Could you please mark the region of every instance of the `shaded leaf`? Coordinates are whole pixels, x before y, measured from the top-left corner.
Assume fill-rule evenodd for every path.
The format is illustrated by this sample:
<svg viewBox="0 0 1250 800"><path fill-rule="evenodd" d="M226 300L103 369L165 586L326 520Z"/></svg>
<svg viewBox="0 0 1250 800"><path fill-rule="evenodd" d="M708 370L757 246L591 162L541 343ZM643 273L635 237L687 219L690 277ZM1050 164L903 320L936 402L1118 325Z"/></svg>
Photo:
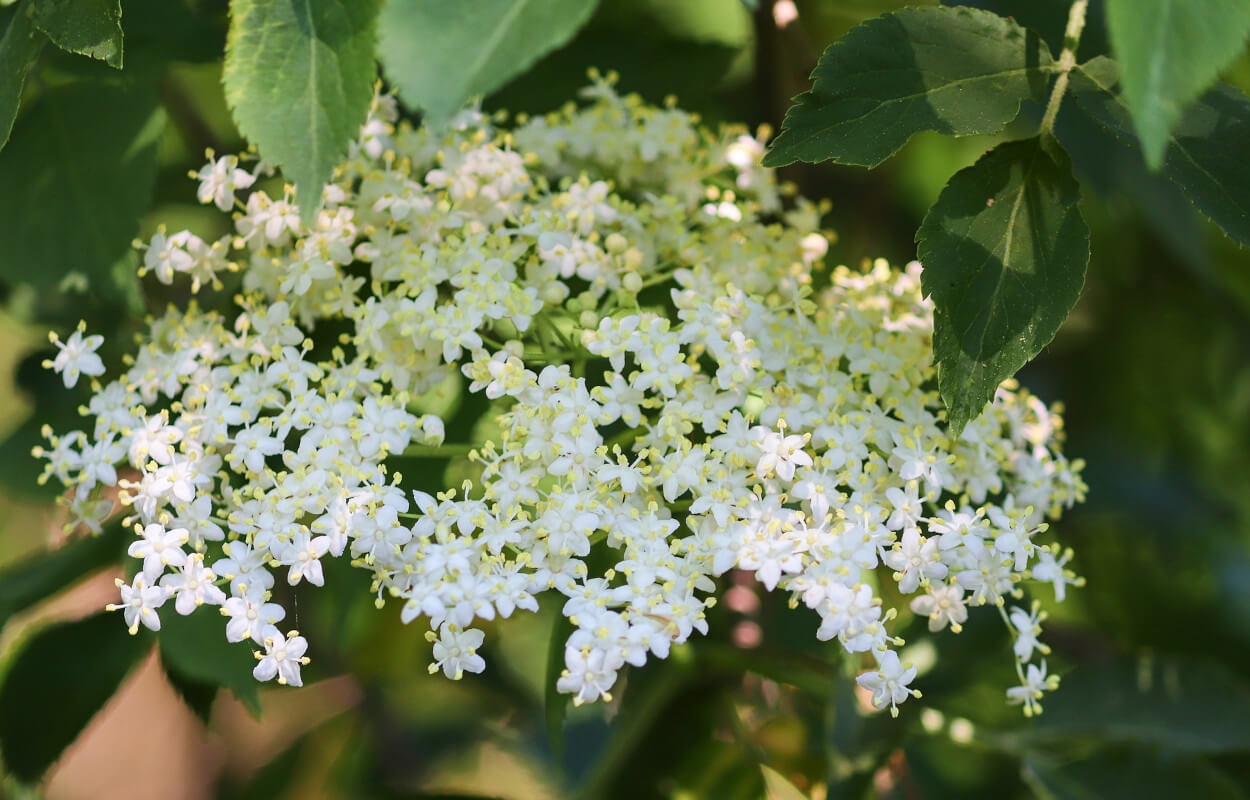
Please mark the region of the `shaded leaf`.
<svg viewBox="0 0 1250 800"><path fill-rule="evenodd" d="M103 61L114 68L121 69L123 62L123 33L121 23L122 14L120 0L28 0L33 24L42 31L59 47L65 50Z"/></svg>
<svg viewBox="0 0 1250 800"><path fill-rule="evenodd" d="M379 53L387 78L395 84L405 104L423 111L427 120L438 122L447 119L472 96L492 91L523 72L539 58L566 43L589 18L598 0L460 0L451 4L440 0L390 0L381 11L379 22Z"/></svg>
<svg viewBox="0 0 1250 800"><path fill-rule="evenodd" d="M1215 768L1201 761L1183 760L1161 760L1152 752L1139 750L1119 753L1102 753L1076 762L1060 762L1039 754L1030 755L1023 763L1024 777L1038 796L1047 800L1101 800L1112 797L1131 797L1140 800L1169 800L1180 797L1199 797L1205 800L1235 800L1246 796L1230 779Z"/></svg>
<svg viewBox="0 0 1250 800"><path fill-rule="evenodd" d="M1171 132L1180 120L1183 110L1207 89L1242 50L1250 29L1250 4L1242 0L1108 0L1106 13L1113 52L1123 68L1123 97L1132 114L1148 165L1155 170L1162 167Z"/></svg>
<svg viewBox="0 0 1250 800"><path fill-rule="evenodd" d="M565 666L565 644L575 629L570 620L557 610L548 644L546 668L546 679L544 685L544 715L548 739L557 764L563 760L563 726L571 696L558 692L556 684Z"/></svg>
<svg viewBox="0 0 1250 800"><path fill-rule="evenodd" d="M22 187L22 191L0 192L0 252L5 253L0 279L12 283L31 283L41 288L53 287L69 272L78 272L89 278L106 276L116 261L128 255L141 215L149 205L157 168L157 143L165 121L154 86L130 86L81 82L45 92L20 121L8 146L0 154L0 186Z"/></svg>
<svg viewBox="0 0 1250 800"><path fill-rule="evenodd" d="M26 75L35 61L44 42L44 37L35 30L25 5L0 9L0 149L8 140L19 106Z"/></svg>
<svg viewBox="0 0 1250 800"><path fill-rule="evenodd" d="M953 435L958 435L992 398L999 383L1013 375L1051 340L1081 294L1089 252L1089 232L1077 208L1079 190L1064 156L1061 164L1036 138L1000 144L971 166L954 175L917 231L918 256L923 265L922 286L935 303L934 355L937 363L939 390L948 411L948 422Z"/></svg>
<svg viewBox="0 0 1250 800"><path fill-rule="evenodd" d="M1011 18L1020 25L1037 33L1049 47L1052 53L1059 53L1063 49L1067 19L1072 4L1071 0L942 0L943 5L973 7ZM1109 49L1102 0L1091 0L1087 11L1085 28L1082 33L1077 54L1079 61L1107 53Z"/></svg>
<svg viewBox="0 0 1250 800"><path fill-rule="evenodd" d="M786 115L781 132L765 157L764 165L778 167L797 161L824 161L873 167L892 155L914 134L928 129L957 136L998 132L1015 117L1023 99L1041 100L1053 65L1050 53L1036 35L995 14L968 8L916 7L878 17L859 25L826 49L812 75L815 83L810 91L798 96Z"/></svg>
<svg viewBox="0 0 1250 800"><path fill-rule="evenodd" d="M122 552L123 528L119 520L105 528L101 535L78 538L57 549L39 553L12 564L0 571L0 629L16 613L67 588L77 580L95 571L120 561Z"/></svg>
<svg viewBox="0 0 1250 800"><path fill-rule="evenodd" d="M223 79L227 101L241 133L257 146L263 159L280 167L287 179L297 186L297 195L305 221L311 218L320 202L320 192L366 119L375 78L375 20L380 0L232 0Z"/></svg>
<svg viewBox="0 0 1250 800"><path fill-rule="evenodd" d="M1250 730L1245 723L1250 717L1250 688L1235 676L1215 664L1168 658L1120 659L1081 666L1064 677L1062 689L1049 699L1044 714L1039 718L1034 733L1041 737L1065 740L1084 735L1102 741L1148 745L1178 753L1193 754L1250 751Z"/></svg>
<svg viewBox="0 0 1250 800"><path fill-rule="evenodd" d="M1225 234L1243 244L1250 244L1250 162L1242 156L1245 144L1250 138L1250 98L1230 85L1219 84L1190 107L1172 133L1163 164L1163 174L1177 184L1196 208L1221 228ZM1111 59L1097 58L1073 70L1071 87L1074 98L1084 111L1123 140L1136 146L1133 125L1124 100L1116 90L1118 67Z"/></svg>
<svg viewBox="0 0 1250 800"><path fill-rule="evenodd" d="M28 783L40 778L111 697L135 664L148 652L151 642L146 636L129 636L119 614L102 613L77 621L53 624L33 635L16 654L0 688L0 748L7 771Z"/></svg>
<svg viewBox="0 0 1250 800"><path fill-rule="evenodd" d="M212 708L219 689L216 685L191 679L177 672L172 672L166 669L165 676L171 686L187 706L203 724L207 725L210 721Z"/></svg>
<svg viewBox="0 0 1250 800"><path fill-rule="evenodd" d="M224 620L215 608L205 607L185 616L179 615L171 609L162 615L162 626L158 636L160 658L166 672L180 680L228 688L256 715L260 713L259 684L251 674L255 664L253 652L257 647L250 642L234 643L226 641Z"/></svg>

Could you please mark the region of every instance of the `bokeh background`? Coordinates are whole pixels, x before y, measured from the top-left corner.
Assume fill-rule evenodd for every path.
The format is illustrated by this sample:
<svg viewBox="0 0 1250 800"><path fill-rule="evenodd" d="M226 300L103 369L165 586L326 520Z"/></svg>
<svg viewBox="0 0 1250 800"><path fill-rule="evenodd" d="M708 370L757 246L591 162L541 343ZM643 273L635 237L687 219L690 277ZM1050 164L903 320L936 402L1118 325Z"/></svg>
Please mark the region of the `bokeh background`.
<svg viewBox="0 0 1250 800"><path fill-rule="evenodd" d="M5 779L0 793L53 798L366 797L813 798L1242 797L1250 787L1250 257L1194 213L1176 189L1072 118L1059 125L1081 179L1093 253L1083 298L1055 340L1019 377L1045 399L1065 402L1068 455L1085 459L1090 498L1056 526L1086 581L1049 619L1050 667L1065 680L1038 721L1005 706L1002 688L1012 682L1009 642L993 610L975 612L965 631L908 653L922 668L923 701L908 703L898 721L867 712L835 647L815 641L813 620L742 582L716 608L712 636L627 675L614 703L571 712L558 748L546 732L544 686L553 608L488 631L488 672L456 684L426 674L427 646L419 630L400 625L394 608L376 613L364 583L344 567L330 573L327 590L299 595L298 626L317 647L309 687L299 692L261 689L259 719L227 691L205 697L169 685L155 656L146 659L35 791ZM484 101L488 108L536 112L568 102L591 67L618 70L621 86L658 103L671 94L706 120L776 125L825 46L860 21L903 4L878 0L604 0L590 24L572 42ZM71 419L79 401L39 368L49 327L67 332L81 318L109 336L113 359L125 350L139 315L185 299L168 287L134 278L132 253L91 285L32 258L24 233L7 230L0 237L0 569L58 541L62 522L29 452L42 422ZM214 237L224 233L219 213L198 208L187 171L199 167L206 146L225 153L245 146L230 121L219 81L226 4L221 0L125 0L127 60L156 84L165 117L152 196L136 234L146 238L161 224ZM782 172L809 197L831 201L825 224L838 233L828 260L853 265L881 255L900 265L914 257L913 233L946 180L999 139L925 134L877 170L803 165ZM11 619L0 635L0 671L23 638L51 620L85 616L112 599L115 569L96 574ZM71 82L114 79L99 65L47 48L27 89L30 97ZM975 3L1016 16L1057 46L1068 4L1056 0ZM33 193L10 146L0 156L0 209ZM48 209L50 230L77 237L91 222L74 207ZM1081 58L1107 51L1100 5L1094 2ZM1250 60L1243 58L1225 79L1250 89ZM1025 134L1041 112L1026 106L1011 136ZM73 669L91 670L91 652L80 652ZM789 783L767 783L762 764Z"/></svg>

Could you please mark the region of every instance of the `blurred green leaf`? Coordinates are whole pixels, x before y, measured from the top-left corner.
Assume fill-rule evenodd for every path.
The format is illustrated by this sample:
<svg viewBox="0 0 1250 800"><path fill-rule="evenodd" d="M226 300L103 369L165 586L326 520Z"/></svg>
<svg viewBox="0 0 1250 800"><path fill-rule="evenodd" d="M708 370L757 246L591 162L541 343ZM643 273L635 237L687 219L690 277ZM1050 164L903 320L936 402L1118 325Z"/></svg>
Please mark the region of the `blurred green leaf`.
<svg viewBox="0 0 1250 800"><path fill-rule="evenodd" d="M0 186L21 187L21 191L0 192L0 252L5 253L0 279L10 283L31 283L45 290L54 286L69 272L78 272L89 278L105 277L114 264L128 253L142 213L148 208L157 169L157 143L165 121L154 87L80 82L46 92L21 119L8 146L0 154Z"/></svg>
<svg viewBox="0 0 1250 800"><path fill-rule="evenodd" d="M761 764L760 768L765 786L765 800L807 800L806 795L802 792L790 781L780 773L770 767Z"/></svg>
<svg viewBox="0 0 1250 800"><path fill-rule="evenodd" d="M1163 164L1171 133L1179 121L1185 108L1202 94L1240 53L1250 32L1250 4L1242 0L1108 0L1106 14L1113 51L1122 68L1124 101L1131 112L1147 163L1152 170L1158 170Z"/></svg>
<svg viewBox="0 0 1250 800"><path fill-rule="evenodd" d="M78 538L57 549L40 553L9 565L0 572L0 628L16 613L67 588L85 575L120 561L122 550L123 528L119 520L103 528L101 535Z"/></svg>
<svg viewBox="0 0 1250 800"><path fill-rule="evenodd" d="M999 145L972 166L956 173L928 213L916 235L924 291L935 303L934 352L938 367L939 390L947 408L949 428L955 436L989 403L999 383L1010 377L1050 342L1080 295L1089 256L1089 232L1077 208L1079 189L1064 155L1057 162L1036 138Z"/></svg>
<svg viewBox="0 0 1250 800"><path fill-rule="evenodd" d="M111 697L135 664L148 652L151 642L146 636L129 636L119 614L101 613L81 620L54 624L34 634L15 655L0 687L0 746L6 770L26 783L38 780Z"/></svg>
<svg viewBox="0 0 1250 800"><path fill-rule="evenodd" d="M1193 754L1250 751L1250 689L1243 681L1215 664L1192 660L1142 657L1082 665L1064 677L1061 690L1051 696L1032 733L1042 738L1066 741L1082 735L1104 742L1120 742L1154 746L1174 753Z"/></svg>
<svg viewBox="0 0 1250 800"><path fill-rule="evenodd" d="M184 617L171 611L162 614L162 626L157 637L161 661L167 673L184 680L230 689L255 716L260 714L259 684L252 676L255 660L252 654L255 648L250 641L241 643L229 643L225 637L225 623L214 607L204 607Z"/></svg>
<svg viewBox="0 0 1250 800"><path fill-rule="evenodd" d="M390 0L381 11L379 53L387 78L397 86L401 99L411 107L421 109L430 122L444 121L473 96L490 92L522 73L539 58L566 43L590 17L598 0L460 0L454 4L437 0Z"/></svg>
<svg viewBox="0 0 1250 800"><path fill-rule="evenodd" d="M875 18L859 25L826 49L813 73L813 89L798 96L784 119L782 131L763 160L766 166L781 167L796 161L824 161L873 167L892 155L915 133L929 129L956 136L998 132L1017 115L1022 100L1042 98L1052 66L1051 54L1036 35L993 13L968 8L916 7Z"/></svg>
<svg viewBox="0 0 1250 800"><path fill-rule="evenodd" d="M1180 760L1162 760L1149 751L1136 750L1127 752L1103 753L1076 762L1061 762L1036 754L1027 757L1023 765L1024 777L1038 796L1047 800L1102 800L1113 797L1134 798L1138 800L1169 800L1182 797L1197 797L1206 800L1235 800L1246 796L1229 778L1213 767L1200 761Z"/></svg>
<svg viewBox="0 0 1250 800"><path fill-rule="evenodd" d="M65 50L100 60L117 69L121 69L123 61L123 37L120 0L29 0L33 24L42 31L59 47Z"/></svg>
<svg viewBox="0 0 1250 800"><path fill-rule="evenodd" d="M554 761L558 764L563 760L563 727L570 697L557 691L556 684L565 666L565 644L575 629L570 620L557 608L547 650L546 675L544 686L544 712L547 734L554 757Z"/></svg>
<svg viewBox="0 0 1250 800"><path fill-rule="evenodd" d="M25 5L0 9L0 149L7 143L18 110L26 75L35 61L44 42L44 37L36 31L32 24Z"/></svg>
<svg viewBox="0 0 1250 800"><path fill-rule="evenodd" d="M1223 230L1225 234L1243 244L1250 244L1250 162L1243 157L1245 143L1250 140L1250 98L1231 86L1219 84L1189 108L1173 131L1163 164L1163 174L1176 183L1195 207ZM1133 125L1123 98L1116 90L1119 69L1113 60L1097 58L1075 68L1072 74L1072 94L1084 111L1125 141L1134 142Z"/></svg>
<svg viewBox="0 0 1250 800"><path fill-rule="evenodd" d="M376 17L380 0L306 0L300 4L285 0L232 0L223 80L228 101L241 134L258 147L261 157L281 168L286 178L296 185L302 216L310 221L320 203L320 192L366 119L377 71L374 58Z"/></svg>

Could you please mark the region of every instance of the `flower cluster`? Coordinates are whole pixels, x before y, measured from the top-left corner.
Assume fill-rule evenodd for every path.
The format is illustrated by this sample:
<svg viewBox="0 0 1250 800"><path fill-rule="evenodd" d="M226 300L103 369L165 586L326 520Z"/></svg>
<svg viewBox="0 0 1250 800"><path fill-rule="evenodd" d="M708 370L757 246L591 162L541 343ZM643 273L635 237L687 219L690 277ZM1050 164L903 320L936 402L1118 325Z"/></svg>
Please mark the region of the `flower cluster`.
<svg viewBox="0 0 1250 800"><path fill-rule="evenodd" d="M721 575L736 568L820 615L815 636L877 661L859 682L891 710L915 692L892 630L899 613L928 616L930 630L959 629L972 605L1003 605L1030 581L1052 584L1058 601L1074 578L1043 522L1083 497L1080 467L1060 453L1061 419L1038 399L1008 383L957 439L947 434L931 363L932 307L920 294L920 266L827 269L819 208L785 191L759 163L764 140L736 127L711 134L680 109L651 107L599 80L585 92L587 105L504 126L471 108L438 130L399 123L392 99L382 96L307 224L293 194L263 165L214 155L199 174L199 199L233 211L233 233L211 244L185 230L144 243L144 269L161 281L236 289L228 314L192 304L154 318L138 350L114 381L93 384L88 428L49 437L46 474L64 482L74 521L98 530L117 486L138 534L128 550L142 565L115 605L132 631L209 604L225 615L224 637L257 645L256 678L300 685L306 640L278 629L287 614L271 593L275 582L323 584L323 560L342 557L371 574L379 605L396 600L403 620L429 624L434 670L453 678L484 669L482 621L538 609L539 595L557 593L572 627L557 688L582 703L608 697L623 667L664 657L706 626ZM1031 711L1053 680L1032 663L1041 616L1036 609L1010 612L1022 685L1008 692ZM98 339L78 333L52 365L71 387L80 374L99 376ZM463 485L412 484L395 467L406 459L453 458ZM488 410L453 442L431 399L449 392Z"/></svg>

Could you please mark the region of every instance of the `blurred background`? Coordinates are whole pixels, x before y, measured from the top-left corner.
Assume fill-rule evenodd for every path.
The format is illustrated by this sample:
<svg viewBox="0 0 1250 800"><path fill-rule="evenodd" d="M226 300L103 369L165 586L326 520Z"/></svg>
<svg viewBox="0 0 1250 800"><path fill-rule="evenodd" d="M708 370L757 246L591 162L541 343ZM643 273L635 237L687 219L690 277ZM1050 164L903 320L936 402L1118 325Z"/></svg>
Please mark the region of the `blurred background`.
<svg viewBox="0 0 1250 800"><path fill-rule="evenodd" d="M1058 126L1081 178L1093 255L1082 300L1056 339L1019 377L1043 399L1065 403L1068 456L1085 459L1090 498L1056 525L1086 580L1050 618L1050 666L1064 682L1036 721L1004 705L1003 688L1014 681L1007 637L993 610L973 614L964 632L912 650L925 698L907 704L899 720L869 713L835 647L815 641L813 620L743 582L715 610L711 636L626 676L614 703L570 711L559 747L549 735L543 694L554 608L488 630L487 673L454 684L426 673L428 643L390 608L376 613L362 575L340 564L324 590L298 596L299 627L317 647L302 692L259 689L259 716L232 695L169 680L154 654L143 662L32 794L6 779L2 792L51 798L367 797L646 798L1242 797L1250 791L1250 257L1198 216L1175 188L1068 114ZM89 235L101 204L75 204L69 180L93 181L112 206L142 211L134 236L149 237L160 224L214 238L225 232L220 214L197 207L188 170L200 167L206 146L225 153L245 146L231 124L220 86L225 0L124 0L127 75L47 47L28 85L25 104L64 87L101 86L76 102L101 106L96 134L122 124L107 114L119 104L140 104L159 157L156 171L91 166L86 129L69 125L61 142L29 141L20 116L0 166L0 570L57 541L62 522L29 452L44 421L64 429L81 401L40 368L50 327L66 332L82 318L109 340L106 362L119 360L142 313L185 300L177 290L134 278L135 256L127 247L100 251L113 266L84 282L74 251L57 240ZM590 67L618 70L621 87L659 103L672 94L711 124L729 120L776 127L824 47L860 21L903 4L879 0L606 0L575 40L484 101L487 108L534 112L555 108L573 97ZM992 146L998 137L947 138L925 133L876 170L802 165L782 172L810 198L831 201L825 225L838 233L828 260L853 265L882 255L898 265L914 258L913 233L949 176ZM0 633L0 664L23 638L51 620L86 616L114 598L112 567L13 617ZM1058 0L976 2L1033 28L1058 50L1067 4ZM1107 52L1101 6L1094 2L1080 58ZM4 223L30 202L49 211L36 227ZM1250 89L1250 60L1243 58L1225 79ZM1027 135L1041 109L1025 107L1013 135ZM85 650L71 669L91 670L93 654Z"/></svg>

